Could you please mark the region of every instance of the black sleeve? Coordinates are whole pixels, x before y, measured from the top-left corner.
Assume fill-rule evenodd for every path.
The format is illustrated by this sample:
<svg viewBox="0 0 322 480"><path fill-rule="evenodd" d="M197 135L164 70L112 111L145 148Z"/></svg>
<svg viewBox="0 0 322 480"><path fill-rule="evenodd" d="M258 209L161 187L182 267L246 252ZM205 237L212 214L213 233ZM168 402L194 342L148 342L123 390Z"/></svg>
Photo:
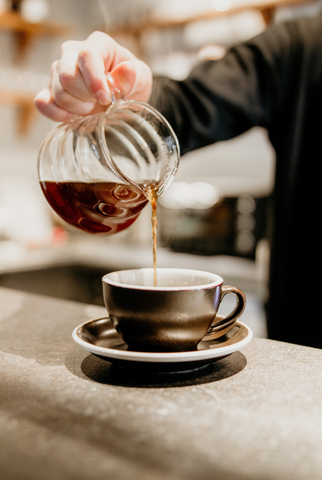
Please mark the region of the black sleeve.
<svg viewBox="0 0 322 480"><path fill-rule="evenodd" d="M205 61L196 66L186 80L178 81L163 77L156 77L150 102L169 120L178 137L182 153L222 140L233 138L254 126L269 128L286 98L292 91L292 79L296 73L298 51L301 47L299 31L301 22L290 22L268 28L265 32L249 41L232 48L223 59Z"/></svg>

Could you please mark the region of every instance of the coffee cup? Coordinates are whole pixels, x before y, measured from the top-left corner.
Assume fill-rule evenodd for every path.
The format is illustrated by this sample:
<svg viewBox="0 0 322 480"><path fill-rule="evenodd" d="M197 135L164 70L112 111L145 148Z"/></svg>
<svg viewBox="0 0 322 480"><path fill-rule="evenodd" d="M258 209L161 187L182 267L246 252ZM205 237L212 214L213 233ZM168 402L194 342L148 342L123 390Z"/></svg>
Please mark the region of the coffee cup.
<svg viewBox="0 0 322 480"><path fill-rule="evenodd" d="M153 268L143 268L119 271L106 274L102 279L104 303L114 327L131 350L144 351L186 351L195 350L199 342L205 337L209 337L216 331L227 327L235 322L243 313L246 301L243 292L234 286L223 286L223 278L213 273L195 270L174 268L157 268L157 284L155 285ZM236 305L233 311L227 316L216 321L216 317L221 301L227 293L233 293L236 297Z"/></svg>

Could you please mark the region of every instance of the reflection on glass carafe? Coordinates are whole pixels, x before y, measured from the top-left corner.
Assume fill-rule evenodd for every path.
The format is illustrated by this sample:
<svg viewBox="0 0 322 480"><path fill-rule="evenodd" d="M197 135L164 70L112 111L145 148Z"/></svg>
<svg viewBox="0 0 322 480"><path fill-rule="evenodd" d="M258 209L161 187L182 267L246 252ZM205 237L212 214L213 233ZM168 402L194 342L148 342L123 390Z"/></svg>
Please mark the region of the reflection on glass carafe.
<svg viewBox="0 0 322 480"><path fill-rule="evenodd" d="M178 168L179 158L179 145L173 130L165 118L151 106L141 102L125 99L121 89L109 74L107 78L112 95L112 104L105 112L91 116L78 118L69 123L61 124L48 134L41 147L38 159L38 172L41 188L48 202L56 213L66 222L88 233L103 234L112 234L125 229L133 223L149 200L158 198L171 182Z"/></svg>

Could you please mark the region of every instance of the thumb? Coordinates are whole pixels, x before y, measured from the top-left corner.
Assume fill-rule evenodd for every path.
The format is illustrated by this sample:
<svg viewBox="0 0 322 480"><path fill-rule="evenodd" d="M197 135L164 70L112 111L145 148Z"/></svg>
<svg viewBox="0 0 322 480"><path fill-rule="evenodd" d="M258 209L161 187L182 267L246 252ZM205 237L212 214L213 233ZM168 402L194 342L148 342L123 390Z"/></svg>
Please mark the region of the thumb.
<svg viewBox="0 0 322 480"><path fill-rule="evenodd" d="M136 66L130 61L123 61L114 68L111 73L112 77L120 84L123 90L125 97L129 97L134 87L136 82L137 72Z"/></svg>

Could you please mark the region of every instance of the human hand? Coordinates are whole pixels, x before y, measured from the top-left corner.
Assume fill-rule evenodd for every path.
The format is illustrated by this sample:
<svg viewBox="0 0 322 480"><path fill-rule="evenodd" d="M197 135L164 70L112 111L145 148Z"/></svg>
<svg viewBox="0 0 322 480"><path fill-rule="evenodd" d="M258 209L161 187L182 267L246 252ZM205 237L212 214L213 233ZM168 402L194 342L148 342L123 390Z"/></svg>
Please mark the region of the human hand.
<svg viewBox="0 0 322 480"><path fill-rule="evenodd" d="M114 39L102 32L94 32L84 41L69 41L62 44L61 49L61 58L52 64L49 85L38 93L34 101L36 107L42 114L57 122L66 122L79 115L88 115L104 111L111 102L111 97L106 78L106 73L111 73L113 77L122 87L126 98L138 100L145 102L149 99L152 87L152 74L150 68L143 62L138 59L127 49L118 44Z"/></svg>

